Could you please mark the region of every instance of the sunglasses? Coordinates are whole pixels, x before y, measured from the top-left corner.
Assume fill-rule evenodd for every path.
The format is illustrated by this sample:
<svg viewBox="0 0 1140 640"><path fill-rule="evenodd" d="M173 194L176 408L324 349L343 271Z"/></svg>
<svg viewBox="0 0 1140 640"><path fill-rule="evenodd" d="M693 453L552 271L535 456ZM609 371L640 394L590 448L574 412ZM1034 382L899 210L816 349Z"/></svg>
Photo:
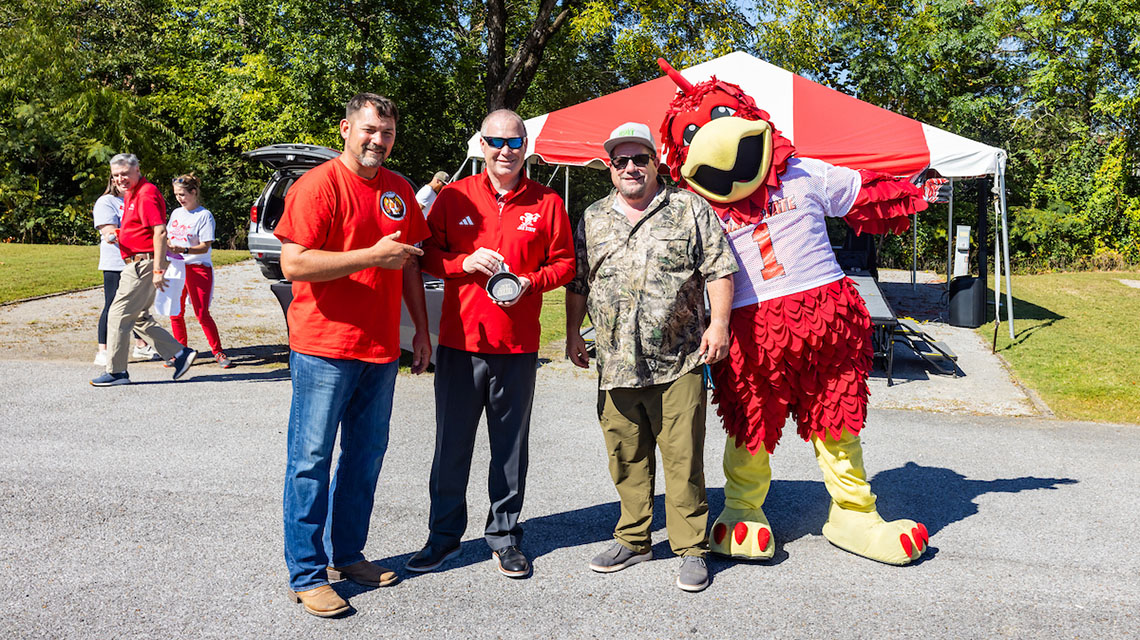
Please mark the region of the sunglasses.
<svg viewBox="0 0 1140 640"><path fill-rule="evenodd" d="M610 157L611 165L618 171L625 169L626 165L632 160L635 166L643 168L647 167L652 157L648 154L639 154L631 156L622 156Z"/></svg>
<svg viewBox="0 0 1140 640"><path fill-rule="evenodd" d="M518 149L522 147L524 139L523 137L512 137L508 138L488 136L483 136L483 140L489 145L497 149L501 149L505 145L512 149Z"/></svg>

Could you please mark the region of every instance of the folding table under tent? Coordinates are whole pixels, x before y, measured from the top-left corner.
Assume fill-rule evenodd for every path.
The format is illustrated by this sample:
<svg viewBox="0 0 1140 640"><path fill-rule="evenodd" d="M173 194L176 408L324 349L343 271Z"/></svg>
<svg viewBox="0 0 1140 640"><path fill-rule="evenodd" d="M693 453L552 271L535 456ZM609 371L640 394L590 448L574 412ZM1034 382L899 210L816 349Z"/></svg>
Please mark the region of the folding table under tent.
<svg viewBox="0 0 1140 640"><path fill-rule="evenodd" d="M816 158L837 165L910 177L932 168L948 179L995 176L995 217L1000 219L1000 233L995 233L994 276L995 318L1000 320L1001 275L1004 266L1006 290L1006 314L1011 340L1014 336L1012 291L1009 273L1008 228L1005 193L1006 152L948 132L857 99L804 78L745 53L738 51L680 71L694 85L713 76L740 85L771 117L773 124L796 145L798 155ZM607 156L601 144L622 121L642 121L656 132L678 87L668 78L663 76L617 92L526 120L528 139L526 154L528 163L540 158L545 164L564 167L581 166L604 169ZM473 168L482 155L478 132L469 139L467 154ZM565 173L566 199L569 207L569 172Z"/></svg>

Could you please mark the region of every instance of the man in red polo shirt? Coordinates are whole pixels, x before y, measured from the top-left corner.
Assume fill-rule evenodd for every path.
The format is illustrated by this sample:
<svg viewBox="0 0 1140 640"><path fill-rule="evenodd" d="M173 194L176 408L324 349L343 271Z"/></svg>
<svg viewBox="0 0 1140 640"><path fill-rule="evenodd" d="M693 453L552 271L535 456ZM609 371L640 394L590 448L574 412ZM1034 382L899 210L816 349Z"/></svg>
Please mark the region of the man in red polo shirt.
<svg viewBox="0 0 1140 640"><path fill-rule="evenodd" d="M108 356L104 374L89 381L94 386L117 386L131 383L127 369L132 328L152 346L164 360L174 359L173 379L177 380L187 372L195 359L197 352L182 345L165 329L154 320L149 311L158 290L167 287L164 276L167 263L166 204L159 190L140 174L138 158L132 154L117 154L110 161L112 179L125 194L121 225L118 231L118 244L125 263L115 297L108 311Z"/></svg>
<svg viewBox="0 0 1140 640"><path fill-rule="evenodd" d="M526 178L522 172L527 136L522 118L508 109L488 114L481 128L486 171L443 187L433 205L427 221L433 235L424 244L424 269L444 279L445 289L436 359L436 445L430 480L430 534L426 546L406 563L407 570L429 572L459 552L459 542L466 528L466 491L477 424L486 409L491 453L489 489L491 503L484 535L501 573L516 579L530 574L530 563L519 547L523 532L518 522L523 503L528 456L528 435L536 372L540 330L539 319L543 293L567 283L574 275L574 253L572 233L564 204L554 191ZM517 274L518 281L504 297L495 284L504 278L498 275L490 290L500 296L493 299L485 286L502 268Z"/></svg>
<svg viewBox="0 0 1140 640"><path fill-rule="evenodd" d="M404 298L415 326L412 373L421 373L429 364L431 349L417 243L429 234L409 183L381 165L394 145L398 113L395 105L385 97L365 92L350 99L339 128L344 142L343 154L307 172L287 192L284 214L274 233L282 240L281 265L284 275L293 282L293 300L288 311L293 391L288 430L288 453L283 502L284 546L292 599L314 616L331 617L348 611L349 606L327 583L345 578L366 586L386 586L395 582L396 574L366 560L364 552L378 477L387 445L399 351L400 298ZM330 472L338 430L340 434L340 453L330 483Z"/></svg>

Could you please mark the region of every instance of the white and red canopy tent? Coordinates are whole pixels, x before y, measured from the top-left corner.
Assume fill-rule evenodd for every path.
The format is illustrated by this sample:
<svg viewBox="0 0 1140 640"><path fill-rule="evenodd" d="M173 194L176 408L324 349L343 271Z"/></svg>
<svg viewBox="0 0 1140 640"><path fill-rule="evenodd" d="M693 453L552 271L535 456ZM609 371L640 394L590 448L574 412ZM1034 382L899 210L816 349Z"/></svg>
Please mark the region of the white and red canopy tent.
<svg viewBox="0 0 1140 640"><path fill-rule="evenodd" d="M995 214L1001 222L995 245L995 308L1000 309L1001 257L1005 258L1007 318L1013 338L1012 311L1008 255L1008 233L1004 191L1006 151L968 139L854 98L792 73L743 52L735 52L680 71L693 85L712 76L741 86L771 117L772 124L796 145L797 154L856 169L867 169L908 177L930 168L947 178L994 176L999 196L995 202ZM664 76L614 93L526 120L528 162L539 158L548 165L605 167L604 141L616 126L627 121L645 122L655 134L678 87ZM467 158L482 159L478 132L468 140Z"/></svg>

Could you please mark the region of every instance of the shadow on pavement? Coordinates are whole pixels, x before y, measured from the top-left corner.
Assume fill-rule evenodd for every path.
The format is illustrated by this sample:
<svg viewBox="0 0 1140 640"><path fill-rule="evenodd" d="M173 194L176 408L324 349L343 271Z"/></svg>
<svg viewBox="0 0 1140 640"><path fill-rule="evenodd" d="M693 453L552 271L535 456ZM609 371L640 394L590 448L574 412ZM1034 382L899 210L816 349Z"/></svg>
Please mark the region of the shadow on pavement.
<svg viewBox="0 0 1140 640"><path fill-rule="evenodd" d="M1069 478L1022 477L987 481L969 479L951 469L923 466L910 462L902 467L877 473L870 482L878 498L878 510L886 521L905 518L922 522L932 536L947 526L978 513L976 498L989 493L1014 493L1044 489L1054 489L1079 481ZM584 571L590 559L612 538L613 528L621 512L617 501L525 520L522 549L538 568L543 556L562 548L580 547ZM822 481L774 480L763 510L772 524L777 546L775 558L757 564L776 565L788 558L783 546L804 536L820 535L828 514L830 498ZM491 558L490 550L482 538L463 541L461 555L445 564L439 572L484 562ZM403 580L419 575L404 570L404 564L418 548L404 554L383 559L379 563L398 572ZM710 526L724 506L724 488L714 487L707 490ZM652 531L658 531L665 527L664 494L657 494L654 500ZM709 570L713 574L742 562L710 556ZM673 556L668 540L653 545L654 559L667 559ZM938 553L933 546L919 563ZM360 586L358 593L369 589Z"/></svg>
<svg viewBox="0 0 1140 640"><path fill-rule="evenodd" d="M169 374L165 378L158 380L146 380L132 381L131 386L139 386L209 382L270 382L290 379L290 373L288 369L252 370L236 367L229 369L214 368L215 373L205 373L203 369L198 369L197 362L186 376L176 381L171 379L169 373L171 369L164 369Z"/></svg>
<svg viewBox="0 0 1140 640"><path fill-rule="evenodd" d="M288 369L281 369L250 371L242 371L238 366L227 370L217 369L218 373L208 374L194 373L193 377L184 378L181 382L267 382L285 380L290 379L290 373Z"/></svg>
<svg viewBox="0 0 1140 640"><path fill-rule="evenodd" d="M287 364L289 353L288 346L280 344L266 345L248 346L224 350L237 367L248 366L259 366L277 364ZM200 362L210 362L212 358L208 350L199 354Z"/></svg>
<svg viewBox="0 0 1140 640"><path fill-rule="evenodd" d="M992 493L1018 493L1026 491L1059 489L1063 485L1077 484L1078 480L1071 478L1052 478L1028 476L990 480L972 480L950 469L924 466L909 462L902 467L877 473L871 481L872 488L879 497L879 510L885 519L908 518L924 523L931 535L951 524L979 513L975 498Z"/></svg>

